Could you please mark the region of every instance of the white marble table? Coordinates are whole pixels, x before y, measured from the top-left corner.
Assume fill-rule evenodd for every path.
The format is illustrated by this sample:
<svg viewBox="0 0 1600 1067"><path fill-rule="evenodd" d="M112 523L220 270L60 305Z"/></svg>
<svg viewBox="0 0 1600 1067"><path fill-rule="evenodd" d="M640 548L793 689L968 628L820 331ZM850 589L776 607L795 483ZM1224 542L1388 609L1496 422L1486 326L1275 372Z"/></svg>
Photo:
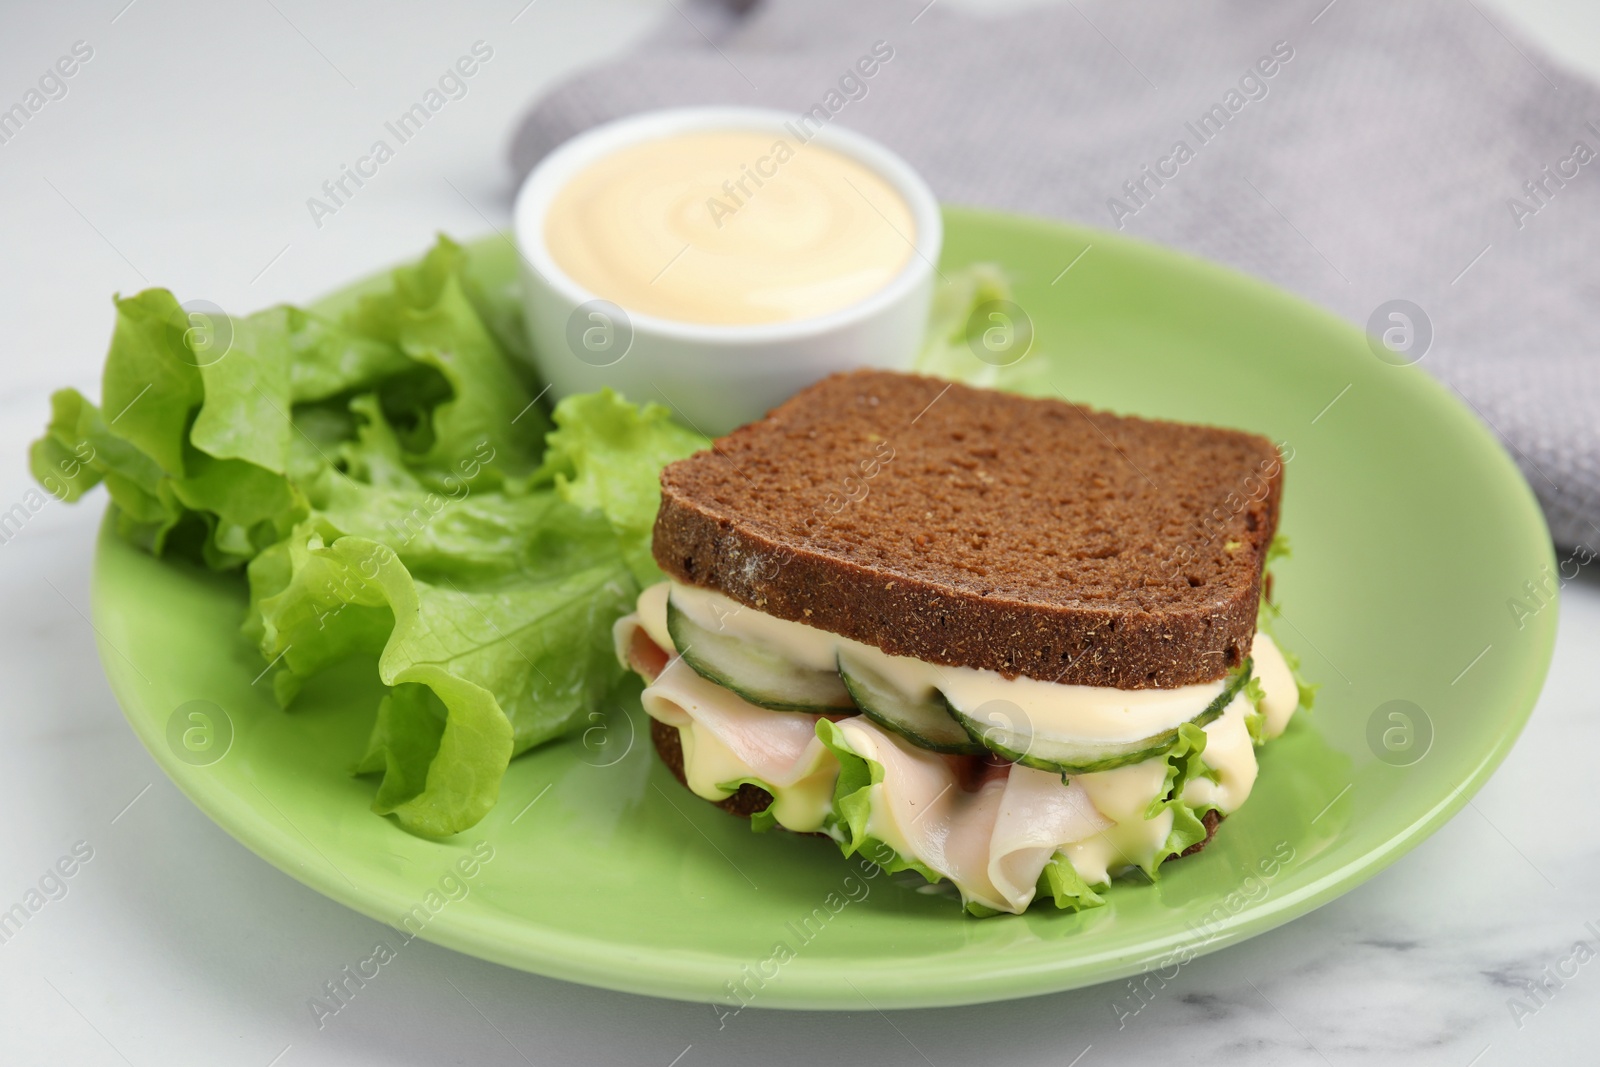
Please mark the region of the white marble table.
<svg viewBox="0 0 1600 1067"><path fill-rule="evenodd" d="M743 1012L720 1031L709 1007L602 992L516 972L422 943L321 1032L305 1003L322 980L366 951L381 928L274 871L214 826L170 785L124 724L96 663L86 576L99 510L49 504L0 545L0 648L5 698L0 740L0 906L18 899L75 846L91 855L19 935L0 945L0 1062L8 1064L399 1064L864 1062L873 1064L1332 1063L1502 1064L1596 1062L1589 1013L1600 1009L1600 961L1534 997L1522 984L1566 963L1579 939L1600 947L1600 847L1587 827L1600 734L1600 700L1590 677L1600 642L1600 583L1583 579L1565 594L1555 666L1531 724L1509 759L1470 806L1427 843L1361 888L1289 926L1196 962L1121 1030L1111 1004L1126 992L1121 983L1009 1004L896 1014ZM510 0L423 8L281 0L100 0L92 4L13 6L0 17L0 96L7 105L80 39L94 51L52 101L0 149L0 296L8 349L0 382L0 511L25 494L24 446L42 424L49 390L70 382L95 395L113 292L155 283L232 308L303 299L424 246L435 229L471 235L508 216L501 150L511 118L537 86L632 39L670 9L658 0ZM451 62L481 39L495 51L458 99L337 213L315 226L304 203ZM1600 75L1600 10L1590 0L1494 3L1566 61Z"/></svg>

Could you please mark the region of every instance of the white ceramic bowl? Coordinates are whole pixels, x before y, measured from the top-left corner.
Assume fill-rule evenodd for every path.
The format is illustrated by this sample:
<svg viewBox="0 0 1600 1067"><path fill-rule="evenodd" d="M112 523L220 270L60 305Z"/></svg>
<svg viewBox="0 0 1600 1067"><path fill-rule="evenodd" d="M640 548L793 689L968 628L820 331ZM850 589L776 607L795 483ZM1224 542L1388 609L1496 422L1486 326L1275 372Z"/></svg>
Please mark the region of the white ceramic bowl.
<svg viewBox="0 0 1600 1067"><path fill-rule="evenodd" d="M942 220L932 191L907 163L874 141L838 127L823 127L808 140L851 157L881 175L905 200L916 226L914 253L899 276L864 300L823 316L754 325L695 324L621 310L576 283L555 262L544 241L545 217L556 194L586 165L626 146L677 134L715 129L764 131L793 140L797 115L765 109L706 107L653 111L603 125L571 139L542 160L520 188L514 211L515 234L521 250L525 310L536 366L556 398L609 386L636 402L654 400L669 404L681 420L713 436L757 418L805 386L835 371L861 367L908 368L922 340L942 238Z"/></svg>

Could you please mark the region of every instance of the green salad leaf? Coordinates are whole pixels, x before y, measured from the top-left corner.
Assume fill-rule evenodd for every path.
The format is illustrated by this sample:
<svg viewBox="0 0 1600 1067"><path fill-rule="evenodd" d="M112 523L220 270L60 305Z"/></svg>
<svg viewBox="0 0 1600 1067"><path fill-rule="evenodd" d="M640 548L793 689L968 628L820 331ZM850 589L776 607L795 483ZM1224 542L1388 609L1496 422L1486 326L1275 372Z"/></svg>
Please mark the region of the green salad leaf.
<svg viewBox="0 0 1600 1067"><path fill-rule="evenodd" d="M673 422L667 407L651 402L639 409L608 389L597 393L572 396L561 402L554 411L555 430L548 435L549 446L540 475L551 478L564 499L583 507L601 510L609 519L623 542L630 568L642 585L658 581L663 577L650 555L650 534L660 503L659 472L667 463L709 446L708 439Z"/></svg>
<svg viewBox="0 0 1600 1067"><path fill-rule="evenodd" d="M857 754L837 726L828 718L820 718L816 725L817 736L838 759L841 770L835 785L833 809L824 824L824 831L838 844L845 857L860 854L889 873L910 870L919 874L929 883L939 882L943 876L919 861L901 854L886 842L870 834L867 827L871 809L871 788L883 780L885 771L881 763Z"/></svg>
<svg viewBox="0 0 1600 1067"><path fill-rule="evenodd" d="M974 314L986 305L1009 300L1011 293L1009 281L997 265L979 263L954 273L933 293L928 334L915 363L916 371L976 386L993 386L1000 378L1000 368L977 357L968 342Z"/></svg>
<svg viewBox="0 0 1600 1067"><path fill-rule="evenodd" d="M597 706L623 675L611 646L611 623L628 610L637 592L606 520L547 495L527 500L525 531L536 546L511 568L419 566L414 574L396 548L366 537L342 534L321 516L308 520L285 543L287 566L276 549L251 565L253 622L263 656L277 663L273 686L281 701L290 702L305 679L356 652L378 652L380 679L397 690L385 701L358 772L386 774L375 806L417 832L440 836L474 824L493 806L506 765L515 754L566 732Z"/></svg>
<svg viewBox="0 0 1600 1067"><path fill-rule="evenodd" d="M1296 712L1308 712L1313 709L1316 695L1322 684L1307 682L1302 672L1300 657L1281 642L1274 631L1276 620L1281 617L1281 610L1266 596L1266 588L1271 585L1271 576L1269 572L1263 583L1263 594L1258 608L1257 629L1266 632L1274 641L1289 667L1297 688L1298 699ZM1264 569L1268 569L1279 560L1292 558L1291 544L1287 536L1279 531L1270 543L1264 558ZM1252 727L1252 736L1256 738L1259 727Z"/></svg>
<svg viewBox="0 0 1600 1067"><path fill-rule="evenodd" d="M1050 898L1057 909L1071 911L1084 910L1105 905L1105 898L1083 880L1065 853L1056 852L1041 873L1036 899Z"/></svg>
<svg viewBox="0 0 1600 1067"><path fill-rule="evenodd" d="M457 476L494 486L508 477L524 476L537 467L549 421L533 403L533 395L481 315L466 274L467 252L457 244L443 238L420 263L394 271L392 291L363 298L350 320L362 334L393 343L420 368L412 376L402 375L385 398L390 408L412 426L411 445L419 453L414 464L422 480L441 487ZM486 449L496 457L492 464L475 463L473 458Z"/></svg>
<svg viewBox="0 0 1600 1067"><path fill-rule="evenodd" d="M1244 717L1246 728L1254 746L1259 747L1266 741L1264 734L1266 721L1265 713L1261 710L1261 705L1265 698L1265 692L1258 679L1252 676L1246 684L1243 691L1251 709Z"/></svg>
<svg viewBox="0 0 1600 1067"><path fill-rule="evenodd" d="M514 306L473 284L467 250L443 237L419 262L399 269L338 319L287 306L236 319L187 310L166 289L116 300L116 324L102 379L103 409L71 389L53 396L50 423L29 454L33 474L57 498L72 502L103 481L111 495L118 534L152 553L187 557L220 571L246 570L250 599L241 632L260 650L279 703L290 706L309 678L353 656L373 656L385 687L365 752L351 754L355 773L382 775L372 806L414 832L437 837L468 829L491 809L510 758L586 723L623 676L612 649L611 627L657 572L648 554L661 465L705 447L706 439L671 422L659 404L638 408L611 392L566 398L550 417L506 339L518 333Z"/></svg>
<svg viewBox="0 0 1600 1067"><path fill-rule="evenodd" d="M188 318L170 291L156 289L116 300L117 315L112 344L102 378L102 403L107 410L116 413L113 418L117 433L153 460L167 474L182 477L190 416L204 401L203 377L183 327Z"/></svg>
<svg viewBox="0 0 1600 1067"><path fill-rule="evenodd" d="M1181 799L1184 787L1191 778L1206 777L1216 780L1216 774L1207 767L1202 758L1208 737L1202 728L1191 723L1184 723L1179 728L1179 737L1165 757L1167 762L1164 792L1152 801L1145 814L1146 820L1156 818L1164 809L1173 812L1173 823L1164 846L1152 855L1142 871L1153 882L1161 864L1171 857L1181 854L1190 847L1206 840L1208 834L1200 816L1204 814Z"/></svg>

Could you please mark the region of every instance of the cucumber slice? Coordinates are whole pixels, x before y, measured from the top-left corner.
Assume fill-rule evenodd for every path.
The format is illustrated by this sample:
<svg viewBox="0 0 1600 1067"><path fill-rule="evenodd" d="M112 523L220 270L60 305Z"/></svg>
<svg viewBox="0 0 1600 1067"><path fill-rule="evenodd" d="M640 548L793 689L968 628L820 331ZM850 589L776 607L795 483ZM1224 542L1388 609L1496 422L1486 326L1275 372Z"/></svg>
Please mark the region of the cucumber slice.
<svg viewBox="0 0 1600 1067"><path fill-rule="evenodd" d="M803 712L816 714L855 710L851 697L836 671L818 671L796 666L775 652L699 624L669 599L667 606L667 629L681 657L696 673L751 703L771 710Z"/></svg>
<svg viewBox="0 0 1600 1067"><path fill-rule="evenodd" d="M861 712L877 724L904 737L919 747L941 753L965 755L982 755L986 750L982 745L974 742L967 732L952 716L937 692L931 691L927 698L919 700L907 695L865 664L841 652L838 657L838 673L850 695Z"/></svg>
<svg viewBox="0 0 1600 1067"><path fill-rule="evenodd" d="M963 710L952 705L941 692L941 697L951 714L972 739L1003 758L1032 768L1064 774L1080 774L1115 769L1159 756L1178 739L1178 726L1132 741L1116 743L1040 735L1032 730L1017 706L1006 701L990 701L981 707ZM1188 722L1201 727L1217 718L1251 678L1252 663L1249 659L1229 678L1223 692Z"/></svg>

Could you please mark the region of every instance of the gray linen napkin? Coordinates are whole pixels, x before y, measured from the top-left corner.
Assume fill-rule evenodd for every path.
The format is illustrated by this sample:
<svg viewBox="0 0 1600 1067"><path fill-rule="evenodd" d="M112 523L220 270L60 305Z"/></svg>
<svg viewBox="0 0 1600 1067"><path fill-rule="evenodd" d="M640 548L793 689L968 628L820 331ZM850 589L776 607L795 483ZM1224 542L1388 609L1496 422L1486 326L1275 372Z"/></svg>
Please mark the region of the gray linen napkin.
<svg viewBox="0 0 1600 1067"><path fill-rule="evenodd" d="M533 106L513 138L510 158L518 180L551 147L592 125L641 110L684 104L756 104L801 112L823 104L837 122L879 138L921 170L941 199L1072 219L1191 251L1265 278L1379 332L1403 321L1387 317L1394 299L1415 304L1410 354L1459 393L1500 434L1543 504L1557 544L1600 546L1600 354L1595 351L1600 278L1600 89L1557 65L1466 0L1151 0L1054 4L987 18L955 13L927 0L769 0L753 4L678 0L662 31L633 53L575 76ZM850 77L855 63L881 41L894 51L870 78ZM1193 158L1170 156L1181 139Z"/></svg>

